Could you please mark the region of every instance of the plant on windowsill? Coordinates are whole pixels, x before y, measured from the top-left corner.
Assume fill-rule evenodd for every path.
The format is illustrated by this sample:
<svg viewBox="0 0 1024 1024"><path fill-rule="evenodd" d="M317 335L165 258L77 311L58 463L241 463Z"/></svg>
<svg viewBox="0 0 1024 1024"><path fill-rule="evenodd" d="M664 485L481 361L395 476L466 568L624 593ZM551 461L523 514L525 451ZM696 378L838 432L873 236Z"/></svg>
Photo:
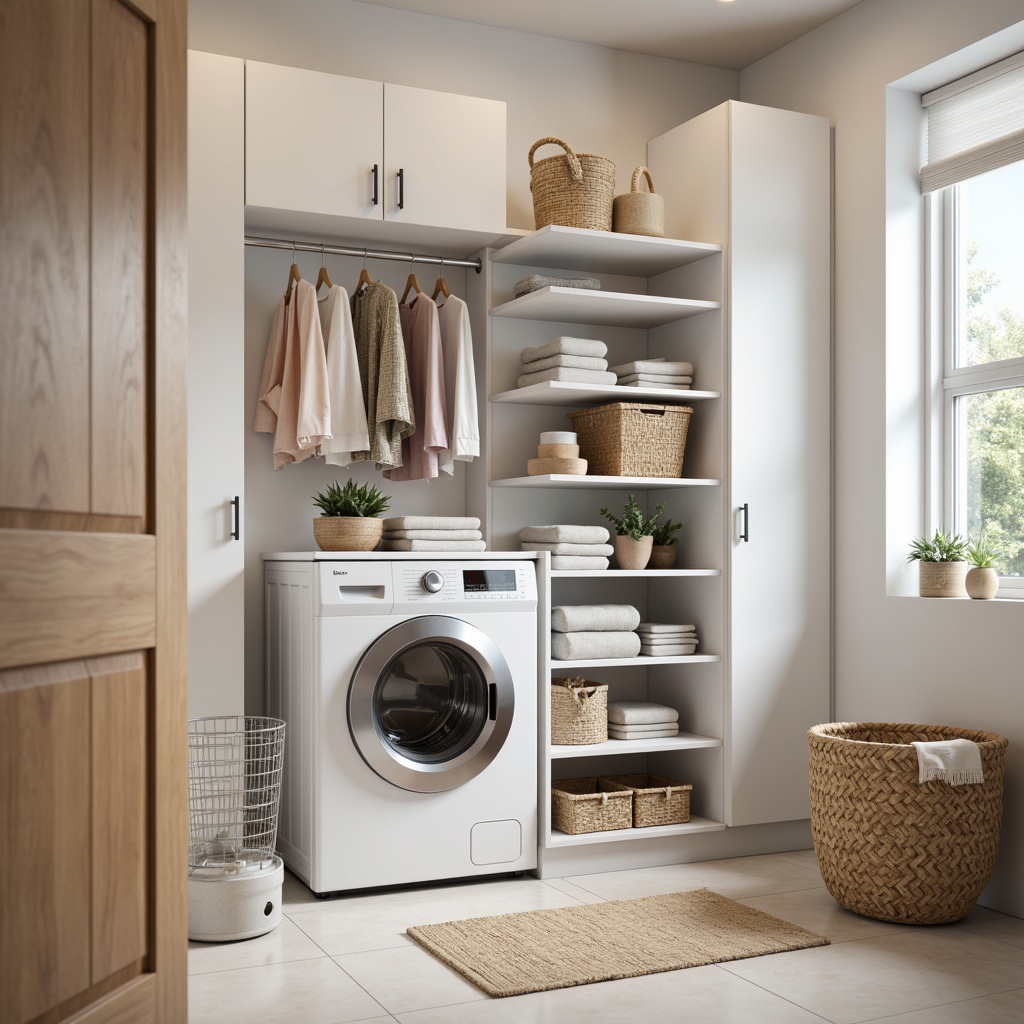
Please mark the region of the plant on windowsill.
<svg viewBox="0 0 1024 1024"><path fill-rule="evenodd" d="M677 559L676 534L682 527L682 523L675 523L668 517L663 521L656 524L652 532L653 545L648 567L654 569L670 569L675 567Z"/></svg>
<svg viewBox="0 0 1024 1024"><path fill-rule="evenodd" d="M665 502L660 502L656 505L653 516L646 517L633 495L629 494L621 517L616 516L606 508L601 508L598 512L615 526L616 534L614 541L616 561L620 569L631 570L642 570L647 566L653 545L653 534L656 520L665 510Z"/></svg>
<svg viewBox="0 0 1024 1024"><path fill-rule="evenodd" d="M908 559L919 561L919 596L924 597L966 597L965 580L967 569L967 543L959 534L951 535L937 528L932 538L922 537L913 541Z"/></svg>
<svg viewBox="0 0 1024 1024"><path fill-rule="evenodd" d="M966 573L965 586L968 596L973 599L988 600L995 598L999 588L999 575L993 564L1002 552L989 545L984 529L977 541L969 541L967 548L967 560L971 567Z"/></svg>
<svg viewBox="0 0 1024 1024"><path fill-rule="evenodd" d="M312 497L313 503L321 509L320 516L313 519L314 537L321 550L342 551L371 551L377 547L383 533L383 521L377 516L389 507L390 498L370 484L357 485L351 478L343 488L336 482Z"/></svg>

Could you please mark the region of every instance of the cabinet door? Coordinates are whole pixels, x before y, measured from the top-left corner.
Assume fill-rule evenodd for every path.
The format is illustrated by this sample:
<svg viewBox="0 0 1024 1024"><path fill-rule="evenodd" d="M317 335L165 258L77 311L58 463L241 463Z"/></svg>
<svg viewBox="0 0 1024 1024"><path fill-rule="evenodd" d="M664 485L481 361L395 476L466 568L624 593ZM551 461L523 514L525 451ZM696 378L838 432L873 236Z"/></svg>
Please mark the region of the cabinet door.
<svg viewBox="0 0 1024 1024"><path fill-rule="evenodd" d="M246 61L245 108L245 203L250 206L381 220L381 189L374 204L374 167L382 169L383 109L383 83L269 64Z"/></svg>
<svg viewBox="0 0 1024 1024"><path fill-rule="evenodd" d="M388 220L434 226L503 231L506 223L506 147L505 104L501 102L388 84L384 86L385 104L385 173L383 185L384 216Z"/></svg>

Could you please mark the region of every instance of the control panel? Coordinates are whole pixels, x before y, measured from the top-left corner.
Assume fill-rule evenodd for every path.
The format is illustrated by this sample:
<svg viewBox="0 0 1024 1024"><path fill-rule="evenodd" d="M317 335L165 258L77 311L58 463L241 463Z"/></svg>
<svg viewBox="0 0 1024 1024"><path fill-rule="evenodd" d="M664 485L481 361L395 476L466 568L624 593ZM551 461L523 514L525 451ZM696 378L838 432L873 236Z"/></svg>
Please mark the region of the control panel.
<svg viewBox="0 0 1024 1024"><path fill-rule="evenodd" d="M510 601L534 599L527 586L525 566L488 567L477 564L466 566L448 563L426 568L422 565L400 567L404 600L409 602L426 601L442 603L450 601Z"/></svg>

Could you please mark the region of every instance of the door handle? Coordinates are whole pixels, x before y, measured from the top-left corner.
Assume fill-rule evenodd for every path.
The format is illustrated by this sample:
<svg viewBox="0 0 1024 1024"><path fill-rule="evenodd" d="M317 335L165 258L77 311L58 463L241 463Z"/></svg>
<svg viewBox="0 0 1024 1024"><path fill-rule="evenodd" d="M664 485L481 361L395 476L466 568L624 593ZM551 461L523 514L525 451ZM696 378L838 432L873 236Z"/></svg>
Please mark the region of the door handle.
<svg viewBox="0 0 1024 1024"><path fill-rule="evenodd" d="M742 529L739 535L740 542L749 542L749 507L748 502L739 507L742 515Z"/></svg>
<svg viewBox="0 0 1024 1024"><path fill-rule="evenodd" d="M240 496L235 496L230 503L232 510L232 529L230 535L233 540L240 540Z"/></svg>
<svg viewBox="0 0 1024 1024"><path fill-rule="evenodd" d="M379 201L379 166L376 162L372 167L372 205L378 205Z"/></svg>
<svg viewBox="0 0 1024 1024"><path fill-rule="evenodd" d="M398 208L400 209L404 209L404 168L400 168L397 173L399 189Z"/></svg>

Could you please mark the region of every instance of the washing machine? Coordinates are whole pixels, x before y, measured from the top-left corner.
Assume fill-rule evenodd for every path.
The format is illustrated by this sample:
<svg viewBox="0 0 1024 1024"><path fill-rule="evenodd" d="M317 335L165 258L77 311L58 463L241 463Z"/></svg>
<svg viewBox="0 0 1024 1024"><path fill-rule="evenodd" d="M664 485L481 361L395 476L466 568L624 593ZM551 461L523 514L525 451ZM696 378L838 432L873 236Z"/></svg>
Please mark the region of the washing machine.
<svg viewBox="0 0 1024 1024"><path fill-rule="evenodd" d="M537 586L534 560L512 556L463 558L405 553L369 554L313 552L264 555L267 713L285 720L287 728L277 847L287 867L319 895L370 888L531 870L537 864L538 666Z"/></svg>

